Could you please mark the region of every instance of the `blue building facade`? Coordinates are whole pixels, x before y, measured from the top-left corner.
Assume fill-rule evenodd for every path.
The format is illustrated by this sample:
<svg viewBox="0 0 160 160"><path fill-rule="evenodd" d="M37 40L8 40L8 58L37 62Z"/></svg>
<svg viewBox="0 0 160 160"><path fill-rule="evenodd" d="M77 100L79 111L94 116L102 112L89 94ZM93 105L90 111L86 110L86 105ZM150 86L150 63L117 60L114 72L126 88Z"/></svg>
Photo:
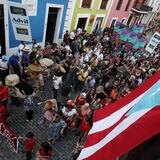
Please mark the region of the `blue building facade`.
<svg viewBox="0 0 160 160"><path fill-rule="evenodd" d="M70 0L37 0L37 15L35 16L29 16L31 32L32 38L36 40L39 43L43 43L49 39L50 42L58 42L59 39L62 39L64 27L66 12L67 12L68 2ZM20 43L20 41L17 41L15 38L12 25L11 23L11 19L9 15L8 13L8 34L9 40L8 49L17 47ZM22 3L22 0L10 0L7 2L18 3ZM54 33L52 33L53 27L54 29ZM49 34L50 34L51 37L49 37ZM50 18L50 22L48 22L49 20ZM45 36L47 36L48 34L48 37Z"/></svg>

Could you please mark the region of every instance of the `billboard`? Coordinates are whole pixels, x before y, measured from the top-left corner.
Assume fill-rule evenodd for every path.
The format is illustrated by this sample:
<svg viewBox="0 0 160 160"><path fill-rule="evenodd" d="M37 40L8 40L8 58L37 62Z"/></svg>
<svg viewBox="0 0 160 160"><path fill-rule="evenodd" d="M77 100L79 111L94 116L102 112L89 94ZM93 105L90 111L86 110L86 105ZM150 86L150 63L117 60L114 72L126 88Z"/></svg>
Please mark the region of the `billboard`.
<svg viewBox="0 0 160 160"><path fill-rule="evenodd" d="M150 52L148 53L153 53L153 52L156 48L160 42L160 33L156 32L155 32L147 45L145 49L146 49L146 51Z"/></svg>
<svg viewBox="0 0 160 160"><path fill-rule="evenodd" d="M11 22L15 37L16 40L23 41L31 42L32 40L30 26L29 18L27 14L27 12L25 8L26 7L21 4L17 3L9 3L9 11Z"/></svg>

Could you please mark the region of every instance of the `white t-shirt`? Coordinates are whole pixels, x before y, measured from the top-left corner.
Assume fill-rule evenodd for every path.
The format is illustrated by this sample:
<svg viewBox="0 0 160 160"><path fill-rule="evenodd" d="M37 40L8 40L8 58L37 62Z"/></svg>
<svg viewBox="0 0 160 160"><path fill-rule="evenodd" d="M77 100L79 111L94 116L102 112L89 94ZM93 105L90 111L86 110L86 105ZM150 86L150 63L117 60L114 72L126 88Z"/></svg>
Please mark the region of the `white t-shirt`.
<svg viewBox="0 0 160 160"><path fill-rule="evenodd" d="M67 112L66 111L66 107L63 107L62 111L64 115L65 116L70 117L76 114L77 112L75 108L74 107L71 111Z"/></svg>
<svg viewBox="0 0 160 160"><path fill-rule="evenodd" d="M81 34L82 33L82 29L80 28L77 29L77 34Z"/></svg>
<svg viewBox="0 0 160 160"><path fill-rule="evenodd" d="M75 34L76 33L72 32L70 34L70 39L74 40L73 39L75 38Z"/></svg>
<svg viewBox="0 0 160 160"><path fill-rule="evenodd" d="M53 83L54 89L59 89L60 88L60 84L62 84L62 77L58 77L54 76L53 79Z"/></svg>
<svg viewBox="0 0 160 160"><path fill-rule="evenodd" d="M104 57L102 53L101 52L98 56L98 60L103 61L103 57Z"/></svg>
<svg viewBox="0 0 160 160"><path fill-rule="evenodd" d="M22 56L22 50L23 50L25 46L22 44L21 43L18 47L19 52Z"/></svg>

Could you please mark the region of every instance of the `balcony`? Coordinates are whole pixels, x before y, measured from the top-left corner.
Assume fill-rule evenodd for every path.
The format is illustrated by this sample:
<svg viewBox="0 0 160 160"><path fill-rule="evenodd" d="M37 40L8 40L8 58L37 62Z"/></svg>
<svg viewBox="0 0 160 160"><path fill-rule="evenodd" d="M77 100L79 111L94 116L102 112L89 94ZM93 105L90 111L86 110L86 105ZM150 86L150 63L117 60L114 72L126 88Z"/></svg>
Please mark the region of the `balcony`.
<svg viewBox="0 0 160 160"><path fill-rule="evenodd" d="M152 8L152 7L149 6L145 4L139 2L137 3L136 3L132 9L132 11L134 11L138 13L145 14L146 14L153 9Z"/></svg>

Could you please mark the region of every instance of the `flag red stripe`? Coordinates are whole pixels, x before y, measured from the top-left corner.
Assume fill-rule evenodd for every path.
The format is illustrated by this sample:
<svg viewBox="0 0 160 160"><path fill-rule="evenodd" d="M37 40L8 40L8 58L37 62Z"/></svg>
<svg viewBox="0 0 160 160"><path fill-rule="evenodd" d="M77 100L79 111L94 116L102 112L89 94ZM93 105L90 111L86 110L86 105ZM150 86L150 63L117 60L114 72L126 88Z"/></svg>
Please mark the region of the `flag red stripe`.
<svg viewBox="0 0 160 160"><path fill-rule="evenodd" d="M120 120L111 127L99 132L97 132L93 134L88 135L87 139L85 143L85 148L96 144L100 141L110 132L120 123L127 117L123 116Z"/></svg>
<svg viewBox="0 0 160 160"><path fill-rule="evenodd" d="M159 71L152 76L152 77L147 80L141 85L137 88L131 92L131 93L124 97L114 103L109 105L110 106L106 106L96 111L94 117L94 122L98 121L105 118L113 113L126 105L142 94L155 84L160 78L160 71Z"/></svg>
<svg viewBox="0 0 160 160"><path fill-rule="evenodd" d="M103 147L95 153L89 157L83 160L96 160L100 159L105 160L114 160L122 155L126 153L133 148L144 142L146 140L150 138L156 134L160 132L160 106L157 106L147 113L137 121L130 126L130 127L125 130L118 136L108 143Z"/></svg>

